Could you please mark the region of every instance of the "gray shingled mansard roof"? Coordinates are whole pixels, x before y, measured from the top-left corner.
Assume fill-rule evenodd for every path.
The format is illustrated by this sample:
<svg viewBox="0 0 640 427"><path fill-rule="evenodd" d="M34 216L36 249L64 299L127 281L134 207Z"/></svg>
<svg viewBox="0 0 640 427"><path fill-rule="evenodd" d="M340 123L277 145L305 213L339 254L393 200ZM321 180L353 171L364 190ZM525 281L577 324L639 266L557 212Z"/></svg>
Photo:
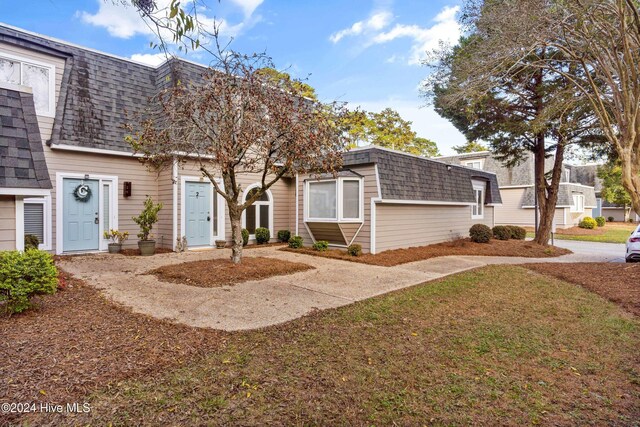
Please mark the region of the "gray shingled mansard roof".
<svg viewBox="0 0 640 427"><path fill-rule="evenodd" d="M366 147L352 150L344 154L344 167L368 164L376 164L378 169L382 199L396 200L427 201L457 203L474 203L472 180L487 181L486 204L498 204L502 203L497 180L495 174L475 169L453 165L438 161L378 147Z"/></svg>
<svg viewBox="0 0 640 427"><path fill-rule="evenodd" d="M52 187L43 151L42 140L40 134L32 95L27 88L10 85L2 83L0 87L0 188L51 189Z"/></svg>
<svg viewBox="0 0 640 427"><path fill-rule="evenodd" d="M593 208L597 207L595 192L592 187L569 183L561 183L559 187L559 192L558 196L557 207L568 207L573 206L573 195L580 194L585 196L584 207ZM521 207L533 207L535 203L534 194L534 187L530 187L525 190L522 201Z"/></svg>
<svg viewBox="0 0 640 427"><path fill-rule="evenodd" d="M81 147L131 152L131 148L124 138L127 134L123 128L124 124L138 113L142 113L148 104L148 100L168 85L182 77L188 80L200 78L205 68L182 60L171 59L157 68L71 45L9 27L0 25L0 42L11 44L63 59L65 66L56 111L51 140L46 143L51 145L62 144Z"/></svg>

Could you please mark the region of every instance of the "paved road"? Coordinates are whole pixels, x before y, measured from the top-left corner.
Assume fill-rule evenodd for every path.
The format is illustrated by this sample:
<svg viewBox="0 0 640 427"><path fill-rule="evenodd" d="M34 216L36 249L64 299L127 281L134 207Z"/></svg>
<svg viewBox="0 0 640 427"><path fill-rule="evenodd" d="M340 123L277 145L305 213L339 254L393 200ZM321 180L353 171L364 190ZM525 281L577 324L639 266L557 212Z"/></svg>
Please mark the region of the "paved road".
<svg viewBox="0 0 640 427"><path fill-rule="evenodd" d="M555 246L566 248L574 252L574 254L584 257L586 262L625 262L625 253L626 251L625 244L611 243L589 242L569 240L565 240L555 239Z"/></svg>

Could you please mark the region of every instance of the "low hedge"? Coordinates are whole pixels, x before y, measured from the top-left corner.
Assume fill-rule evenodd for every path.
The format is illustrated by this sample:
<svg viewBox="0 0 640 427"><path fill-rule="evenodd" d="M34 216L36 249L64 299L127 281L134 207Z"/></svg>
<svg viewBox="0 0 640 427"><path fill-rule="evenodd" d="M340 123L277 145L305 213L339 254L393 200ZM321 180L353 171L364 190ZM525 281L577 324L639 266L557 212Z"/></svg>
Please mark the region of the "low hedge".
<svg viewBox="0 0 640 427"><path fill-rule="evenodd" d="M292 248L297 249L302 247L303 245L303 239L301 236L295 235L297 236L293 236L288 240L288 244L290 248Z"/></svg>
<svg viewBox="0 0 640 427"><path fill-rule="evenodd" d="M594 229L597 225L597 224L596 220L590 217L585 217L580 221L578 225L580 228L587 229Z"/></svg>
<svg viewBox="0 0 640 427"><path fill-rule="evenodd" d="M354 256L356 257L361 255L362 253L362 246L359 244L355 244L355 243L348 246L347 251L349 255Z"/></svg>
<svg viewBox="0 0 640 427"><path fill-rule="evenodd" d="M288 230L279 230L277 233L277 237L280 242L284 243L288 242L291 237L291 232Z"/></svg>
<svg viewBox="0 0 640 427"><path fill-rule="evenodd" d="M242 238L243 242L243 246L245 246L248 244L249 238L249 232L247 229L243 228L241 231Z"/></svg>
<svg viewBox="0 0 640 427"><path fill-rule="evenodd" d="M492 236L492 232L491 228L486 225L482 224L475 224L469 229L469 234L471 241L478 243L487 243L491 240Z"/></svg>
<svg viewBox="0 0 640 427"><path fill-rule="evenodd" d="M603 216L599 216L595 218L596 224L597 222L598 227L602 227L605 226L606 222L606 220Z"/></svg>
<svg viewBox="0 0 640 427"><path fill-rule="evenodd" d="M30 300L34 295L43 294L52 294L56 292L58 281L58 272L49 253L35 249L29 249L24 252L14 251L8 251L0 252L0 307L4 306L4 311L8 313L18 313L22 312L30 307Z"/></svg>
<svg viewBox="0 0 640 427"><path fill-rule="evenodd" d="M259 244L264 244L269 242L271 237L270 234L270 230L266 228L262 227L258 227L260 228L256 228L255 233L256 243Z"/></svg>
<svg viewBox="0 0 640 427"><path fill-rule="evenodd" d="M499 226L494 226L492 230L493 237L499 240L508 240L510 239L512 234L512 230L508 227L507 226L497 225Z"/></svg>
<svg viewBox="0 0 640 427"><path fill-rule="evenodd" d="M511 226L507 226L511 233L511 237L509 238L516 240L525 240L527 232L525 228L519 226L509 225Z"/></svg>
<svg viewBox="0 0 640 427"><path fill-rule="evenodd" d="M329 242L327 241L320 240L313 244L313 249L314 249L321 252L326 251L328 248Z"/></svg>

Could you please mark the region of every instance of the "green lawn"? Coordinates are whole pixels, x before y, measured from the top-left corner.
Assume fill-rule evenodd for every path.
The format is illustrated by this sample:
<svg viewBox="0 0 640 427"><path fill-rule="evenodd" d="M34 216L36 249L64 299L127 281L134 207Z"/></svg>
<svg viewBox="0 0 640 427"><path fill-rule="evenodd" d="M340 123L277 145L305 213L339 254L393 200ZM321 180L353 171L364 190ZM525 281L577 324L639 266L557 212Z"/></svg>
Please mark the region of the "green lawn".
<svg viewBox="0 0 640 427"><path fill-rule="evenodd" d="M637 224L613 223L608 223L602 228L598 228L593 231L593 234L569 234L576 228L561 231L555 234L553 238L563 240L572 240L587 241L609 243L625 243L631 233L637 226ZM534 238L534 233L527 233L527 237ZM589 233L589 231L580 229L579 232L584 233Z"/></svg>
<svg viewBox="0 0 640 427"><path fill-rule="evenodd" d="M317 313L286 324L257 331L228 334L222 345L203 359L188 361L184 367L163 374L114 384L90 396L92 412L73 418L73 423L103 425L190 425L468 425L529 424L568 425L630 425L640 417L640 362L636 356L640 343L640 321L613 304L581 288L516 266L491 266L336 309ZM71 422L60 418L53 423ZM35 417L34 425L44 421Z"/></svg>

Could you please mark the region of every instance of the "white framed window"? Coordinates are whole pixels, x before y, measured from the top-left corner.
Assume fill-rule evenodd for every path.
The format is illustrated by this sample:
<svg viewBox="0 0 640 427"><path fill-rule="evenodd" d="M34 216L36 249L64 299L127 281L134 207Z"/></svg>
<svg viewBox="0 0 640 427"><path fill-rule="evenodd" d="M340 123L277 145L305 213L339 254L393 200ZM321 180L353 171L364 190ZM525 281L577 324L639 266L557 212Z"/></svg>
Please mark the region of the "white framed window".
<svg viewBox="0 0 640 427"><path fill-rule="evenodd" d="M47 64L41 62L2 53L0 56L0 81L30 87L32 90L34 103L37 115L52 117L55 115L55 65Z"/></svg>
<svg viewBox="0 0 640 427"><path fill-rule="evenodd" d="M570 182L571 172L571 170L569 169L565 169L565 180L566 182Z"/></svg>
<svg viewBox="0 0 640 427"><path fill-rule="evenodd" d="M363 186L361 178L340 178L336 179L315 181L307 181L306 185L305 210L305 220L309 221L328 222L334 221L355 222L361 222L363 218Z"/></svg>
<svg viewBox="0 0 640 427"><path fill-rule="evenodd" d="M573 204L570 209L570 212L579 213L585 212L584 211L584 195L578 194L574 194L573 197Z"/></svg>
<svg viewBox="0 0 640 427"><path fill-rule="evenodd" d="M50 223L51 213L51 199L48 197L41 197L25 198L23 202L23 209L24 235L32 234L38 238L39 244L39 249L44 250L51 250L51 227Z"/></svg>
<svg viewBox="0 0 640 427"><path fill-rule="evenodd" d="M464 166L469 167L476 169L482 169L483 167L483 161L480 159L476 159L478 160L472 160L466 161L464 162Z"/></svg>
<svg viewBox="0 0 640 427"><path fill-rule="evenodd" d="M243 228L246 228L249 232L251 240L255 238L255 232L256 228L265 228L269 229L272 237L274 236L273 223L273 199L272 194L268 189L250 206L245 211L243 214ZM245 201L254 195L259 190L260 186L259 184L253 184L246 189L243 201Z"/></svg>
<svg viewBox="0 0 640 427"><path fill-rule="evenodd" d="M484 207L486 186L484 183L478 182L473 182L474 203L471 207L471 219L484 219Z"/></svg>

